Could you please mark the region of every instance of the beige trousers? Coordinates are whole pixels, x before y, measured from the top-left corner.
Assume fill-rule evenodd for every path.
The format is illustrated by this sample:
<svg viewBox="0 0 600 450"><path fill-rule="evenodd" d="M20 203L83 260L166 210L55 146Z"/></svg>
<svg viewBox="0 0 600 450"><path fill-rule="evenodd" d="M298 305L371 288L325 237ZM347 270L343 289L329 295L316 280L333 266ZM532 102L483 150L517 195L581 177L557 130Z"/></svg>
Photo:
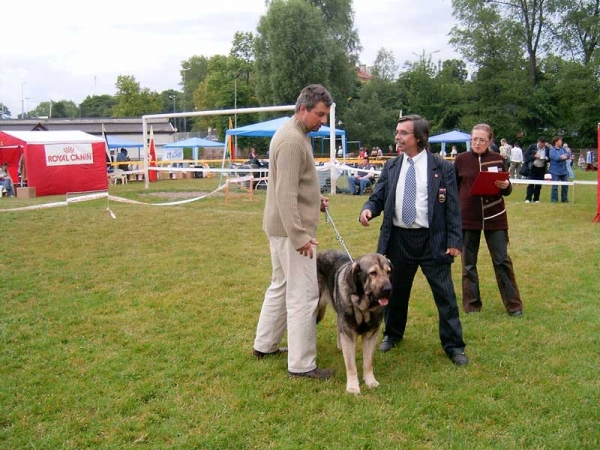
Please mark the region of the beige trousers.
<svg viewBox="0 0 600 450"><path fill-rule="evenodd" d="M316 266L316 248L313 249L313 259L300 255L288 237L269 237L272 267L271 283L265 294L257 328L254 349L267 353L277 351L287 326L288 336L288 371L300 373L310 371L316 368L316 314L318 303L318 290Z"/></svg>

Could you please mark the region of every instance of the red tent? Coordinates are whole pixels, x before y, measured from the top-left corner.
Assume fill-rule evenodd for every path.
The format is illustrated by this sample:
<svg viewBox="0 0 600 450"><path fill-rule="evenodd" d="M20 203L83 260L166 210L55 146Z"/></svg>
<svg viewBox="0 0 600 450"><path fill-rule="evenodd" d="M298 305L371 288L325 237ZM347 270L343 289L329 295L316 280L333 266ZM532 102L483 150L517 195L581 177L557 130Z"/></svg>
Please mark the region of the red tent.
<svg viewBox="0 0 600 450"><path fill-rule="evenodd" d="M36 196L65 194L69 192L84 192L100 190L106 190L108 186L106 166L106 144L103 139L80 131L28 131L24 132L10 131L2 131L0 135L0 164L7 162L14 182L18 183L17 171L20 158L24 154L27 182L27 186L36 188Z"/></svg>

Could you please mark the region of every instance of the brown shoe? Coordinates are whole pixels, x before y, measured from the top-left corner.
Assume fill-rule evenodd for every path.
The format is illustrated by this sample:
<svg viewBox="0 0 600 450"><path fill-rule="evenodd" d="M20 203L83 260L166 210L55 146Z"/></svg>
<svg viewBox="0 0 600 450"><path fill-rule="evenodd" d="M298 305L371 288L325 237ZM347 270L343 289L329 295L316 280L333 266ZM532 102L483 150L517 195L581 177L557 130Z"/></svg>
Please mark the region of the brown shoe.
<svg viewBox="0 0 600 450"><path fill-rule="evenodd" d="M262 359L267 356L279 355L285 353L287 353L288 349L286 348L280 348L273 352L264 353L266 352L261 352L255 349L254 348L252 352L254 356L258 359Z"/></svg>
<svg viewBox="0 0 600 450"><path fill-rule="evenodd" d="M299 373L293 372L289 372L289 375L293 377L302 377L318 379L328 379L332 377L335 370L327 369L316 368L310 371Z"/></svg>

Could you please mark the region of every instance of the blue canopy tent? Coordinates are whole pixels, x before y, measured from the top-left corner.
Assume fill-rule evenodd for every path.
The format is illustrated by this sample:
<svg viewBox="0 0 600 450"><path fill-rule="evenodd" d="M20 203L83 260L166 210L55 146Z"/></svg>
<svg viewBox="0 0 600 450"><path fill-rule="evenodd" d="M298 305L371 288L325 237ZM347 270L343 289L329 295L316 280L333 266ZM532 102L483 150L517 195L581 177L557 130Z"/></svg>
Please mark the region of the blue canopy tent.
<svg viewBox="0 0 600 450"><path fill-rule="evenodd" d="M138 148L138 159L141 159L140 153L140 149L144 147L143 143L139 143L135 142L116 136L106 135L106 139L108 147L110 154L110 149L131 148Z"/></svg>
<svg viewBox="0 0 600 450"><path fill-rule="evenodd" d="M198 159L198 148L222 147L225 145L224 143L201 138L194 137L191 138L164 145L163 145L162 149L179 148L192 148L193 154L193 159L196 160Z"/></svg>
<svg viewBox="0 0 600 450"><path fill-rule="evenodd" d="M459 130L454 130L449 132L429 137L429 143L441 143L443 152L445 149L446 143L466 143L467 151L471 150L470 149L470 145L471 135L467 133L463 132Z"/></svg>
<svg viewBox="0 0 600 450"><path fill-rule="evenodd" d="M232 136L257 137L272 137L281 126L291 118L286 116L279 118L228 130L225 132L225 149ZM326 126L322 126L318 131L308 133L310 137L330 137L330 128ZM335 129L335 135L341 137L342 140L343 154L346 155L346 134L345 130Z"/></svg>
<svg viewBox="0 0 600 450"><path fill-rule="evenodd" d="M116 136L106 135L106 138L109 149L116 148L143 148L143 143L139 143L127 140Z"/></svg>

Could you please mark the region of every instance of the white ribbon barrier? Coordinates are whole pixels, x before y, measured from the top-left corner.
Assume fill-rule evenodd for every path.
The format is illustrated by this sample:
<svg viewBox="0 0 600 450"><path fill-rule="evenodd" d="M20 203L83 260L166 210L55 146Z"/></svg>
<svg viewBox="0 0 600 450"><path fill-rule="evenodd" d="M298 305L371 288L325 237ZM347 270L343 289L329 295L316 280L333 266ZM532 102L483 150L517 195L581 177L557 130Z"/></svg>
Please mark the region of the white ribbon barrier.
<svg viewBox="0 0 600 450"><path fill-rule="evenodd" d="M226 183L209 193L196 197L182 200L160 203L149 203L133 200L111 195L106 191L87 193L66 193L66 201L46 203L12 208L1 208L0 212L15 212L36 210L67 206L68 204L105 198L111 201L128 204L152 206L175 206L194 202L210 196L224 189L227 184L251 181L268 181L268 168L244 168L238 166L223 169L189 168L167 168L153 167L148 170L175 172L199 172L206 173L210 172L237 175L227 179ZM519 179L510 179L511 184L540 185L573 186L573 199L575 199L575 185L597 186L599 181L575 180L565 182L559 181ZM328 162L322 165L317 166L317 171L329 171L333 166L336 179L346 171L353 171L361 169L337 162L333 164ZM258 178L246 174L259 172L267 175ZM381 174L380 169L371 171L377 175ZM237 176L239 172L243 173L243 176Z"/></svg>

